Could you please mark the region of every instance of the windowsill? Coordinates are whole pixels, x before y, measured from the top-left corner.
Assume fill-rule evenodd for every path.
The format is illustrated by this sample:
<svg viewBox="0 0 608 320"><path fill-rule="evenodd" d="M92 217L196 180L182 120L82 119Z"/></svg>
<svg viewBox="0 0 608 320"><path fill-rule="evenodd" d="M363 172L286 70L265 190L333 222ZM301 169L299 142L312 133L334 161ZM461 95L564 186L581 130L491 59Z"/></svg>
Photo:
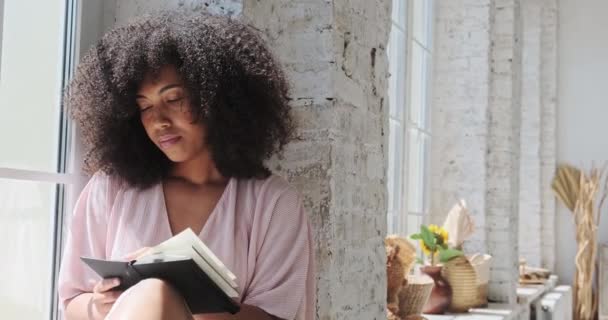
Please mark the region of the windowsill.
<svg viewBox="0 0 608 320"><path fill-rule="evenodd" d="M432 315L422 315L429 320L507 320L516 319L524 310L524 305L519 305L513 306L513 305L494 303L490 303L487 308L481 308L471 309L469 313L461 314Z"/></svg>
<svg viewBox="0 0 608 320"><path fill-rule="evenodd" d="M552 275L544 284L536 285L521 285L517 288L517 292L518 300L519 304L529 304L536 300L542 295L552 289L557 285L558 278L556 275Z"/></svg>
<svg viewBox="0 0 608 320"><path fill-rule="evenodd" d="M422 315L429 320L508 320L517 319L530 308L531 303L539 298L545 293L555 288L558 278L554 274L545 284L539 285L523 285L517 288L518 304L514 305L495 303L490 303L487 308L479 308L471 309L469 313L459 314L433 315Z"/></svg>

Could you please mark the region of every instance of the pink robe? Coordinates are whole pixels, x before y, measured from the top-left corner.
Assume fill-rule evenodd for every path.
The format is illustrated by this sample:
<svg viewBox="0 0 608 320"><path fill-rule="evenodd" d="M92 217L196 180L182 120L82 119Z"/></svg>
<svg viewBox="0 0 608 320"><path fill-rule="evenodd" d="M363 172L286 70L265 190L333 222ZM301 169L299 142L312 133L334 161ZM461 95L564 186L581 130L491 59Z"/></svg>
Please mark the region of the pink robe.
<svg viewBox="0 0 608 320"><path fill-rule="evenodd" d="M203 241L236 276L241 303L256 306L282 319L313 320L315 311L314 255L310 225L298 192L283 179L274 175L264 180L231 178L226 188L199 235ZM91 292L93 285L91 280L98 281L99 277L78 258L84 256L107 259L122 260L124 255L140 248L154 246L172 236L164 200L163 185L159 183L149 189L141 190L124 186L117 179L97 172L81 193L74 210L60 271L58 291L61 308L65 308L66 301L84 292Z"/></svg>

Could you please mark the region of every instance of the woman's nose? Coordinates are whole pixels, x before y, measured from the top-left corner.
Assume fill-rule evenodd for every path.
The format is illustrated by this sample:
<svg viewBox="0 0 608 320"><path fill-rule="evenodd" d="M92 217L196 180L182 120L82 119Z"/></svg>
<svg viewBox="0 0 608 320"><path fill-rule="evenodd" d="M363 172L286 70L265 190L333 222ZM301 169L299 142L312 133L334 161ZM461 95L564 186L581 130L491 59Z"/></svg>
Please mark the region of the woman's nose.
<svg viewBox="0 0 608 320"><path fill-rule="evenodd" d="M153 116L153 123L155 126L162 127L166 127L170 125L171 124L171 120L168 114L167 113L166 108L162 107L158 107L156 108L152 108Z"/></svg>

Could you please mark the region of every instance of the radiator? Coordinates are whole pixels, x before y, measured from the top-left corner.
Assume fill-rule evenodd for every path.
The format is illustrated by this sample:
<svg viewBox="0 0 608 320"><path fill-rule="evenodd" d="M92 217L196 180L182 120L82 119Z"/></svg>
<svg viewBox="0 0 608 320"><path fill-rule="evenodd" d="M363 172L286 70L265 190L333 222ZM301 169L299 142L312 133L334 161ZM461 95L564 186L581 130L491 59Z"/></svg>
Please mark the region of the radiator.
<svg viewBox="0 0 608 320"><path fill-rule="evenodd" d="M608 320L608 244L604 244L600 246L599 280L599 320Z"/></svg>
<svg viewBox="0 0 608 320"><path fill-rule="evenodd" d="M570 286L559 286L544 294L543 296L535 301L532 306L531 319L542 320L572 320L573 311L572 308L573 301L572 296L572 290Z"/></svg>

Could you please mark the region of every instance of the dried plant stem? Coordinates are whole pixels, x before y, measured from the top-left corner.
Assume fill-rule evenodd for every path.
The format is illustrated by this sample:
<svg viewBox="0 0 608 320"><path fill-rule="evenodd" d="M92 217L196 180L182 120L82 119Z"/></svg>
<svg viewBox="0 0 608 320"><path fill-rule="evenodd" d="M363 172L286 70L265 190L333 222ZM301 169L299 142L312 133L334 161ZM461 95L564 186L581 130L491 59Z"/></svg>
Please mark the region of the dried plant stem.
<svg viewBox="0 0 608 320"><path fill-rule="evenodd" d="M580 177L580 187L574 212L576 227L576 235L578 246L575 260L576 268L576 282L575 291L577 304L576 305L576 319L593 319L593 279L597 249L597 229L595 213L594 200L599 188L599 171L593 169L589 177L583 174Z"/></svg>
<svg viewBox="0 0 608 320"><path fill-rule="evenodd" d="M552 184L552 188L562 203L572 211L576 229L577 252L575 259L576 271L574 285L574 320L585 320L594 319L597 312L598 304L597 294L594 294L593 285L598 279L593 277L597 269L597 235L600 218L600 213L608 192L608 176L604 182L604 189L597 208L595 206L596 195L600 192L601 183L605 170L592 169L588 175L571 166L563 165L558 168L556 176Z"/></svg>

